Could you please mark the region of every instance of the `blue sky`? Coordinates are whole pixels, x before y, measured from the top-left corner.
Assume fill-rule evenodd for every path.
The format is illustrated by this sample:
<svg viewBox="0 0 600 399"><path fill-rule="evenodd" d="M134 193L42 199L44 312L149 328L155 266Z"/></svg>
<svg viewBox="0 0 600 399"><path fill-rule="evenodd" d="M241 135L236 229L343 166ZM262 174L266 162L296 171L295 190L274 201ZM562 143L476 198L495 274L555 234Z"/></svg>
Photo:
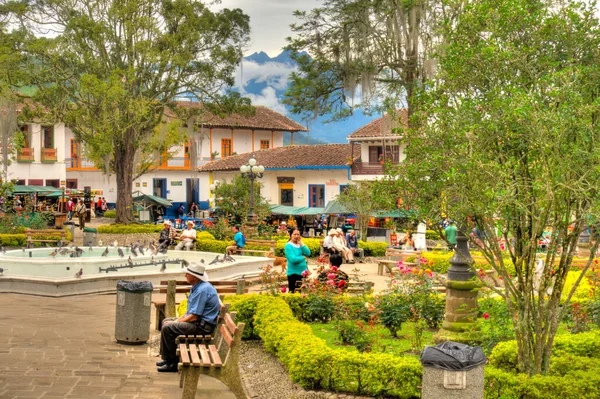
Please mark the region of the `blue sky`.
<svg viewBox="0 0 600 399"><path fill-rule="evenodd" d="M245 55L249 55L255 52L263 51L273 58L282 52L282 47L286 45L285 38L293 35L288 25L298 21L292 15L295 10L308 11L323 4L321 0L221 0L221 4L214 7L215 9L228 8L241 8L245 14L250 15L251 33L251 42L249 48L245 51Z"/></svg>

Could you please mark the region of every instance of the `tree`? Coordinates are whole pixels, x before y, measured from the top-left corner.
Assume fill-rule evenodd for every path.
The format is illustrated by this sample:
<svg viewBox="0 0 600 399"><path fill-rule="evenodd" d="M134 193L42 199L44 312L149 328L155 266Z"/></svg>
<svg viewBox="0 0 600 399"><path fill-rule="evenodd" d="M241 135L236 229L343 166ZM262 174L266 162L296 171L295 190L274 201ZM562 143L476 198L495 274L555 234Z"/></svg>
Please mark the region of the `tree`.
<svg viewBox="0 0 600 399"><path fill-rule="evenodd" d="M481 249L504 282L505 290L495 290L506 302L511 314L518 345L518 363L520 371L531 375L548 372L553 341L567 304L577 285L573 287L561 308L561 297L580 233L589 225L595 226L600 215L598 192L600 185L600 131L599 124L600 32L596 8L577 2L554 2L539 0L482 0L465 3L460 18L445 27L449 44L442 49L439 73L418 96L411 130L405 139L408 146L399 182L412 196L404 199L412 208L419 209L423 218L438 219L443 212L458 222L460 229L468 235L472 223L485 234ZM536 273L536 253L538 240L546 228L551 229L552 239L543 258L546 268ZM599 243L595 241L580 280L589 268ZM502 258L504 245L510 256L510 262Z"/></svg>
<svg viewBox="0 0 600 399"><path fill-rule="evenodd" d="M451 17L454 10L444 5L444 1L419 0L325 0L323 6L308 13L297 11L295 14L301 22L291 26L297 36L289 39L289 48L295 52L294 57L298 63L299 72L291 74L291 84L286 94L285 103L291 106L292 112L304 115L309 118L334 112L334 119L349 116L355 107L363 107L368 111L373 108L394 109L405 107L412 111L412 94L434 70L436 62L431 56L432 47L439 39L436 28L441 20ZM362 100L355 98L359 92Z"/></svg>
<svg viewBox="0 0 600 399"><path fill-rule="evenodd" d="M158 159L165 156L173 145L182 143L187 136L181 126L194 120L188 112L183 112L173 100L185 93L202 102L214 104L213 110L228 111L249 102L224 90L234 83L233 75L249 33L249 18L238 9L213 12L198 0L62 0L40 1L10 2L2 10L12 11L13 21L23 33L23 40L18 44L26 59L20 67L28 72L28 80L23 82L37 88L32 104L40 105L37 115L51 121L62 120L72 129L77 139L84 144L85 155L107 173L114 172L117 183L117 223L129 223L132 219L132 180L154 167ZM169 123L163 124L166 109L170 109Z"/></svg>
<svg viewBox="0 0 600 399"><path fill-rule="evenodd" d="M215 206L220 213L225 215L235 223L241 224L246 221L249 214L250 209L249 205L250 201L250 179L237 175L233 177L230 183L224 182L217 184L214 191L215 201ZM254 211L259 221L262 220L271 214L267 201L260 195L261 182L254 181Z"/></svg>

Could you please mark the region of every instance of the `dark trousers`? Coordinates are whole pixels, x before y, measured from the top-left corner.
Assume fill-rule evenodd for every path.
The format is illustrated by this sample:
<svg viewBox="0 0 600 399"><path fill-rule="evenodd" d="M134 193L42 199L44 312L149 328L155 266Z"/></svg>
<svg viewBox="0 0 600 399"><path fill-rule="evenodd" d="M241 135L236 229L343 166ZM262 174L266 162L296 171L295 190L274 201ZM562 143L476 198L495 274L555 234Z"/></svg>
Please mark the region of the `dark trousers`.
<svg viewBox="0 0 600 399"><path fill-rule="evenodd" d="M160 350L161 358L171 364L177 363L177 358L176 351L177 347L176 342L176 338L180 335L207 335L212 334L214 327L207 325L203 327L193 323L183 322L174 322L175 318L168 318L163 321L163 325L161 329L161 339Z"/></svg>
<svg viewBox="0 0 600 399"><path fill-rule="evenodd" d="M303 277L300 275L296 274L292 274L287 276L288 280L288 288L291 293L294 293L296 289L297 285L295 284L299 281L302 281Z"/></svg>

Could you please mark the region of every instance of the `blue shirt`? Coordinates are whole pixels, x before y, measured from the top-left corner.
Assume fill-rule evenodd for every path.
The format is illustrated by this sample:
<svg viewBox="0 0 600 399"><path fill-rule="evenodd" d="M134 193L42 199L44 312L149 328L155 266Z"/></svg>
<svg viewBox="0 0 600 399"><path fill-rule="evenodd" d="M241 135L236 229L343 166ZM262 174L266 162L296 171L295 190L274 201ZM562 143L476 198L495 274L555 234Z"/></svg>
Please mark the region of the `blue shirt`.
<svg viewBox="0 0 600 399"><path fill-rule="evenodd" d="M287 261L287 275L293 275L291 274L301 275L304 270L307 270L307 265L306 260L303 256L310 256L310 251L307 246L298 247L290 242L285 245L284 250Z"/></svg>
<svg viewBox="0 0 600 399"><path fill-rule="evenodd" d="M209 323L216 324L220 309L220 303L218 295L215 288L208 282L199 281L192 288L189 296L186 315L193 314L199 317L198 321L203 320Z"/></svg>
<svg viewBox="0 0 600 399"><path fill-rule="evenodd" d="M243 238L243 233L240 231L238 231L234 236L235 245L239 248L243 248L244 247Z"/></svg>

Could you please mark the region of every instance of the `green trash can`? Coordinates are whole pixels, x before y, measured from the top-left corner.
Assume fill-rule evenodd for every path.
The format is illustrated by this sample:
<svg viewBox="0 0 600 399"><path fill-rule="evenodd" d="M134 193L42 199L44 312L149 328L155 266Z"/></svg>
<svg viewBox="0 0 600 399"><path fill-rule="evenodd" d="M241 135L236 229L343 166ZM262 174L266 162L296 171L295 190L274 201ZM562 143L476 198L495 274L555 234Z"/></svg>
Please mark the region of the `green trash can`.
<svg viewBox="0 0 600 399"><path fill-rule="evenodd" d="M97 244L97 235L98 237L97 229L95 228L84 227L83 232L83 245L86 246L96 246Z"/></svg>
<svg viewBox="0 0 600 399"><path fill-rule="evenodd" d="M133 345L143 344L148 341L150 333L151 301L151 296L153 288L151 282L147 281L132 281L118 280L117 285L116 318L115 327L115 338L118 343Z"/></svg>

